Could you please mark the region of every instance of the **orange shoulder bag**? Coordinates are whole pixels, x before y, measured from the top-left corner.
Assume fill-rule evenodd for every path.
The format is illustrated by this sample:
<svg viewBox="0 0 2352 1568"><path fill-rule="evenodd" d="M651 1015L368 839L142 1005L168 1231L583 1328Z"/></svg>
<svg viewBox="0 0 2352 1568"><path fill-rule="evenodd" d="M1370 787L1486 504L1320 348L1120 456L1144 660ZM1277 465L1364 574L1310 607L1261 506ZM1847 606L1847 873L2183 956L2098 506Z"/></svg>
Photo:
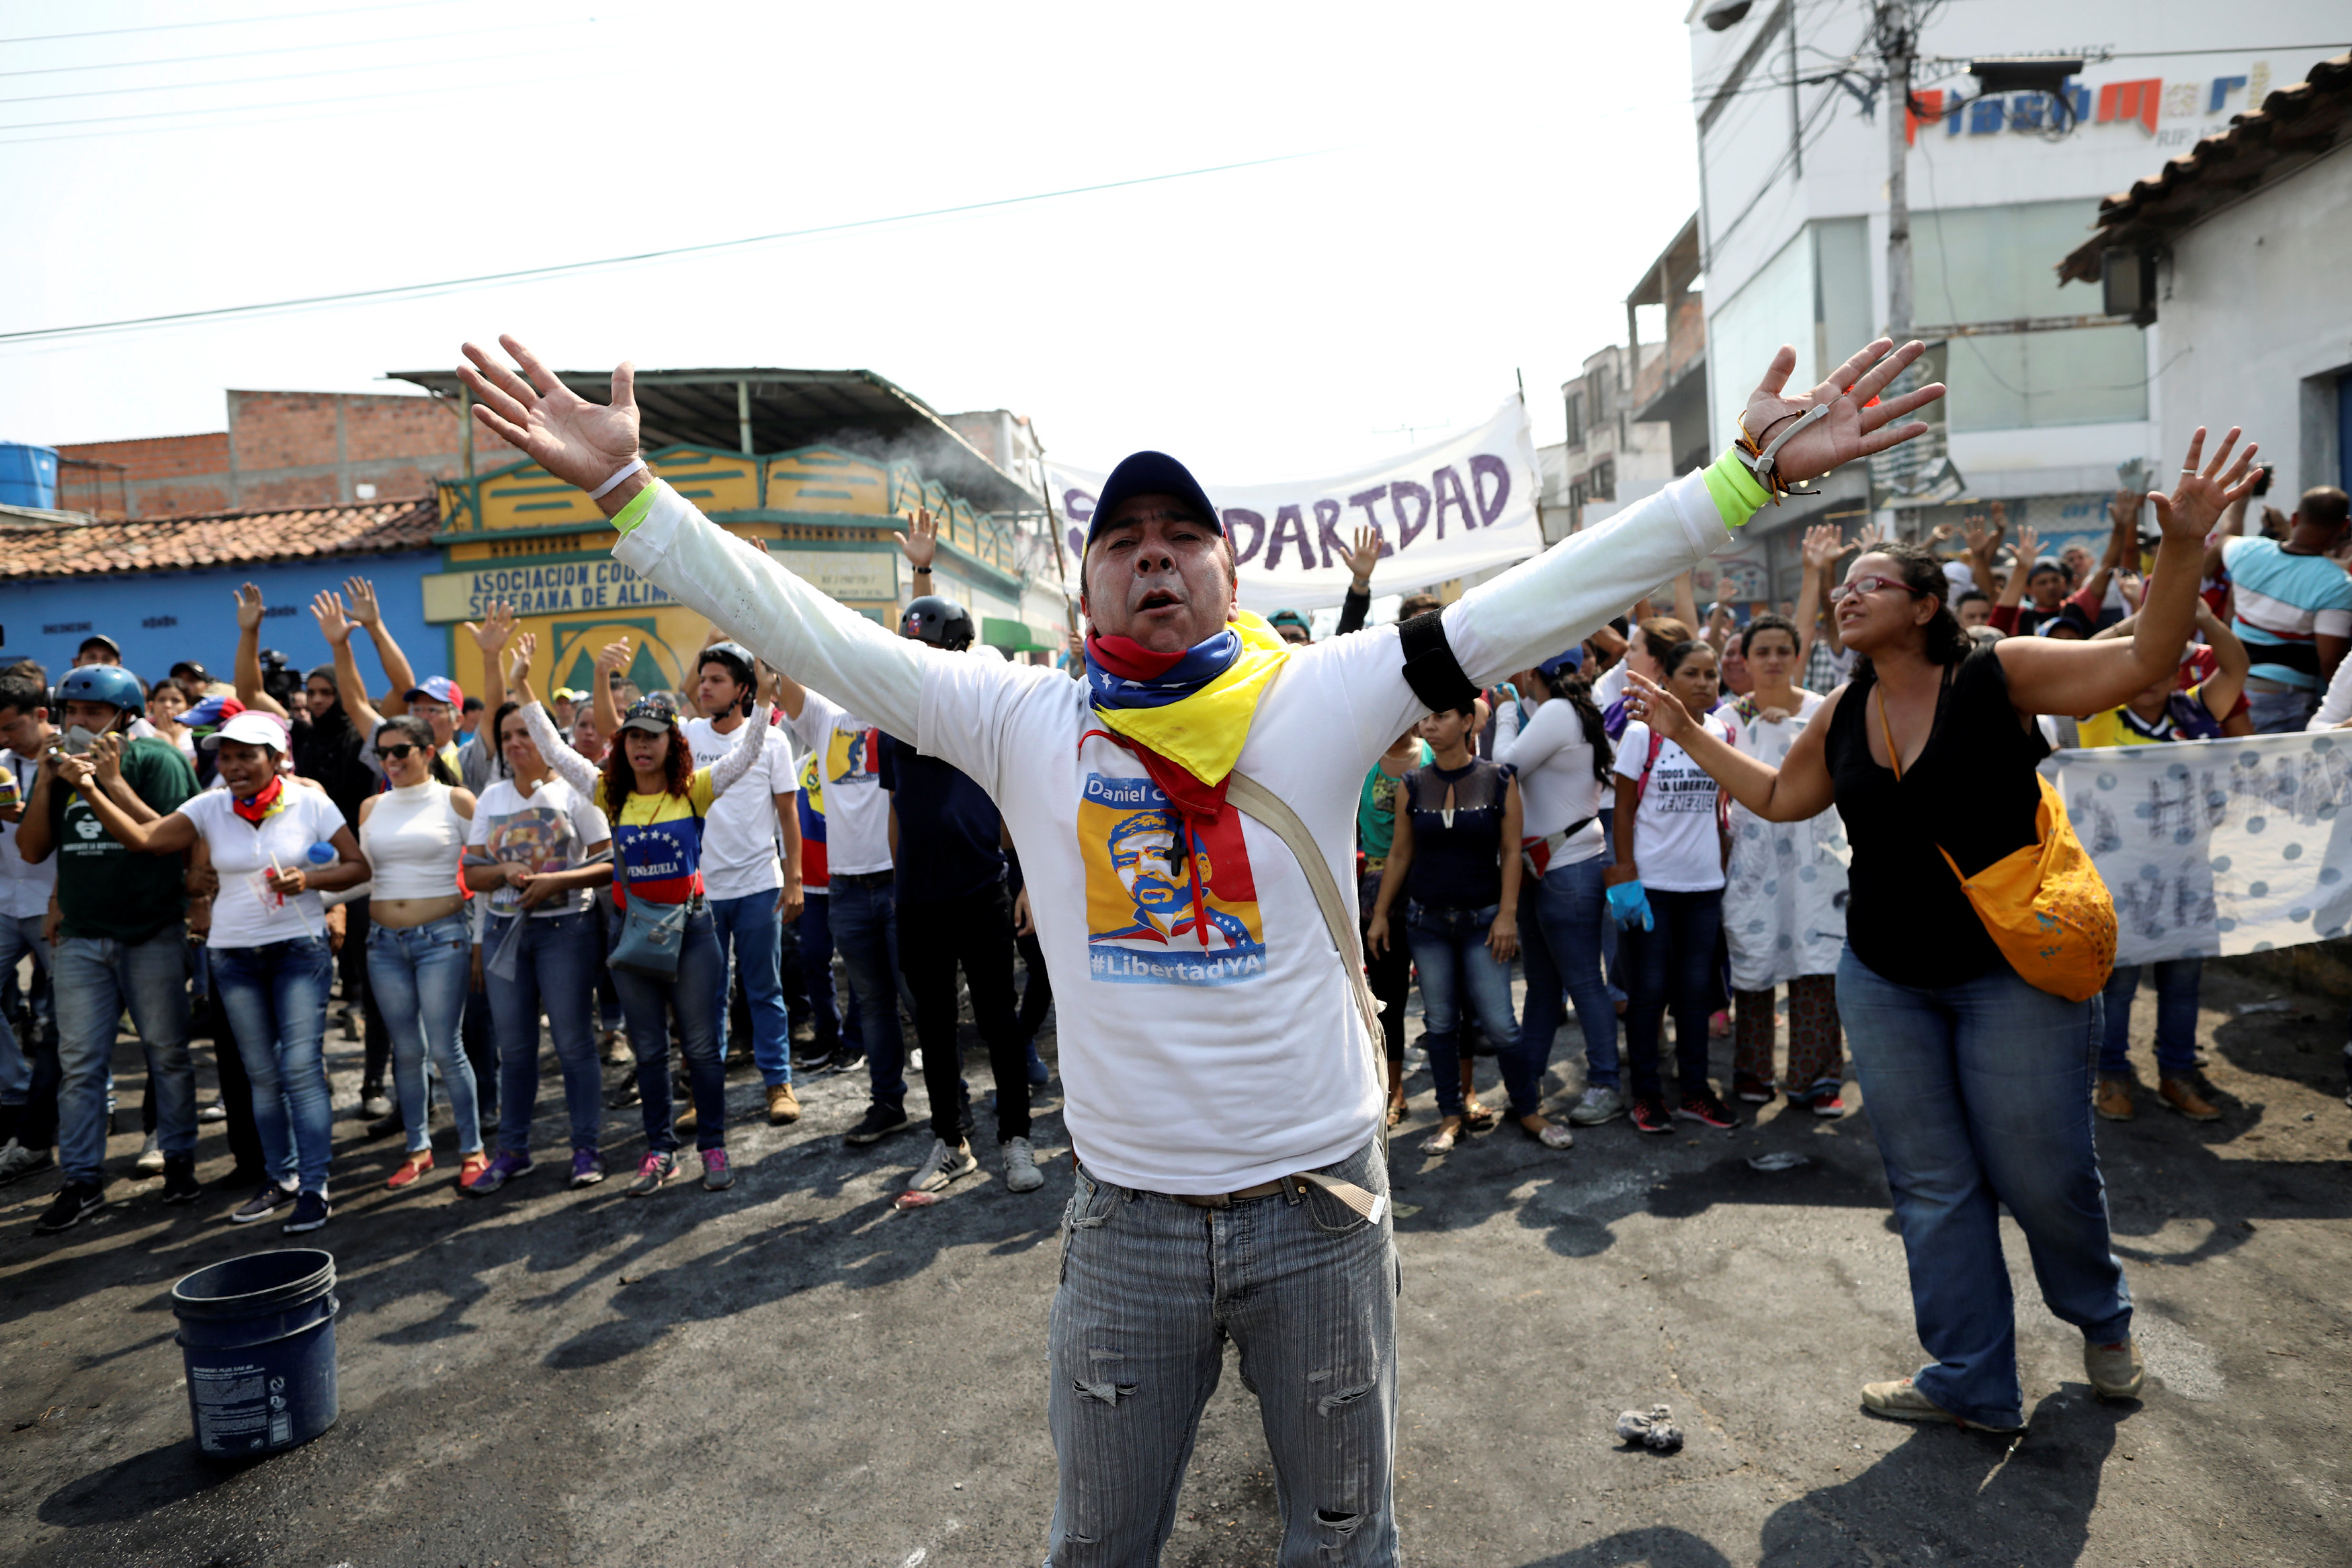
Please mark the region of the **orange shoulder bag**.
<svg viewBox="0 0 2352 1568"><path fill-rule="evenodd" d="M2021 977L2037 988L2074 1002L2084 1002L2103 989L2112 971L2116 949L2117 924L2111 894L2073 829L2061 796L2047 778L2036 772L2041 796L2037 815L2036 842L1995 861L1973 877L1963 875L1947 850L1937 847L1990 936ZM1880 687L1874 693L1893 771L1899 785L1903 770Z"/></svg>

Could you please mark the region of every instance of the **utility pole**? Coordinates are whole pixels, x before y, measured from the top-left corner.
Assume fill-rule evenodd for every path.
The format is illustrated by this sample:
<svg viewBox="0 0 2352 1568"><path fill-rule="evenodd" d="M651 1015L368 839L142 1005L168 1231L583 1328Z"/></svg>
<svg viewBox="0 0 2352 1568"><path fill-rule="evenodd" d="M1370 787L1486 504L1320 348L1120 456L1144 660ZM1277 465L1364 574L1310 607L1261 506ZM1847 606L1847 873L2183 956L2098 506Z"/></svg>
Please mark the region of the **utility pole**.
<svg viewBox="0 0 2352 1568"><path fill-rule="evenodd" d="M1907 155L1909 148L1909 95L1916 40L1906 0L1886 0L1876 6L1874 27L1878 49L1885 66L1884 99L1888 145L1887 319L1885 334L1900 341L1909 334L1913 322L1913 272L1907 186Z"/></svg>

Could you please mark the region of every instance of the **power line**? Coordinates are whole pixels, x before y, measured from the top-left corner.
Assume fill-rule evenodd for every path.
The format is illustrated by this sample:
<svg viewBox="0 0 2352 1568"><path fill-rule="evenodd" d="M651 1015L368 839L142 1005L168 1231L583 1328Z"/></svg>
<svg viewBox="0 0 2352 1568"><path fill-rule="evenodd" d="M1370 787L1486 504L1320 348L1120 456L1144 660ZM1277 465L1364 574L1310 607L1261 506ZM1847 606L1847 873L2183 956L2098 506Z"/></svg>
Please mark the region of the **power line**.
<svg viewBox="0 0 2352 1568"><path fill-rule="evenodd" d="M319 11L262 15L258 16L222 18L59 34L0 38L0 46L110 37L215 26L274 23L326 16L339 16L456 4L460 0L391 0L387 3L366 5L336 7Z"/></svg>
<svg viewBox="0 0 2352 1568"><path fill-rule="evenodd" d="M142 86L0 98L0 106L144 93L205 90L230 86L259 85L293 80L310 80L416 68L431 68L467 63L485 57L466 55L436 59L382 62L361 66L316 69L239 78L216 78L211 81L151 84ZM509 27L484 29L469 36L484 37L522 31L541 31L539 24L522 24ZM576 48L562 50L533 50L532 59L581 51ZM28 126L75 123L71 121L27 122ZM250 109L252 104L222 106L231 110ZM198 109L192 109L174 112L205 112ZM12 128L0 124L0 132Z"/></svg>
<svg viewBox="0 0 2352 1568"><path fill-rule="evenodd" d="M265 313L399 298L423 298L466 289L576 275L592 271L752 247L774 243L952 216L1265 166L1326 155L1334 149L1322 149L1064 189L728 240L425 283L358 290L234 307L216 308L71 326L0 333L0 343L24 343L197 321L238 319Z"/></svg>
<svg viewBox="0 0 2352 1568"><path fill-rule="evenodd" d="M299 53L378 47L509 32L523 26L537 27L544 24L534 23L487 29L467 29L387 37L373 37L266 48L240 50L205 55L6 70L0 70L0 78L7 78L110 70L126 70L189 63L203 63Z"/></svg>

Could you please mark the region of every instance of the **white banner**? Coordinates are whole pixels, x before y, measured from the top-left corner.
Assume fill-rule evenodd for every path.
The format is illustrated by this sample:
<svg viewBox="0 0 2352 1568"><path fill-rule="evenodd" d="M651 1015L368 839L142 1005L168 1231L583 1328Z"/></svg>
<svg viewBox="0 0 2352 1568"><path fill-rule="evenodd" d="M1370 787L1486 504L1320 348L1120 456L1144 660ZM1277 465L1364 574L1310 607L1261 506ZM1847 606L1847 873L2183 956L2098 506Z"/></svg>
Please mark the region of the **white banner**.
<svg viewBox="0 0 2352 1568"><path fill-rule="evenodd" d="M1236 555L1242 607L1265 614L1281 608L1309 610L1340 603L1350 585L1349 560L1356 528L1370 524L1381 531L1381 558L1370 576L1373 595L1412 590L1532 557L1544 548L1536 511L1538 486L1532 439L1524 405L1515 395L1484 426L1348 475L1286 483L1240 486L1201 480L1223 517ZM1076 468L1048 460L1045 465L1073 584L1105 472Z"/></svg>
<svg viewBox="0 0 2352 1568"><path fill-rule="evenodd" d="M2118 918L2118 964L2135 964L2177 957L2235 955L2344 936L2352 926L2352 737L2322 732L2056 752L2044 765L2062 790L2072 821L2114 896Z"/></svg>

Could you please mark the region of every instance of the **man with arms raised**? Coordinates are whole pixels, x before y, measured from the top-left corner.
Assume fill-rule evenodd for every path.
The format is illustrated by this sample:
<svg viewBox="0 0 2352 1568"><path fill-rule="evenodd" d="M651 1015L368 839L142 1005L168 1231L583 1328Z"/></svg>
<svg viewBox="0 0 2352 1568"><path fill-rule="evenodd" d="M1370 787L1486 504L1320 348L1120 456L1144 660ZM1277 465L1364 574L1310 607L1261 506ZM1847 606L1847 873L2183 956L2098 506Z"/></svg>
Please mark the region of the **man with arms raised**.
<svg viewBox="0 0 2352 1568"><path fill-rule="evenodd" d="M584 402L509 338L526 379L471 344L462 371L485 425L595 498L623 533L615 557L736 634L762 658L969 774L998 801L1020 853L1058 1006L1066 1120L1079 1160L1049 1339L1049 1414L1061 1469L1049 1561L1066 1565L1156 1562L1227 1336L1260 1403L1285 1516L1284 1563L1392 1563L1396 1261L1388 1221L1380 1052L1340 885L1351 869L1353 812L1365 768L1422 712L1549 655L1724 544L1768 492L1736 453L1470 593L1438 615L1297 649L1236 607L1234 558L1216 513L1183 466L1156 452L1130 455L1105 484L1082 562L1087 678L949 653L888 634L723 531L643 469L630 366L615 371L609 408ZM1879 342L1807 395L1780 395L1796 357L1784 348L1746 408L1769 476L1802 481L1926 428L1892 422L1941 394L1936 386L1865 407L1920 350Z"/></svg>

